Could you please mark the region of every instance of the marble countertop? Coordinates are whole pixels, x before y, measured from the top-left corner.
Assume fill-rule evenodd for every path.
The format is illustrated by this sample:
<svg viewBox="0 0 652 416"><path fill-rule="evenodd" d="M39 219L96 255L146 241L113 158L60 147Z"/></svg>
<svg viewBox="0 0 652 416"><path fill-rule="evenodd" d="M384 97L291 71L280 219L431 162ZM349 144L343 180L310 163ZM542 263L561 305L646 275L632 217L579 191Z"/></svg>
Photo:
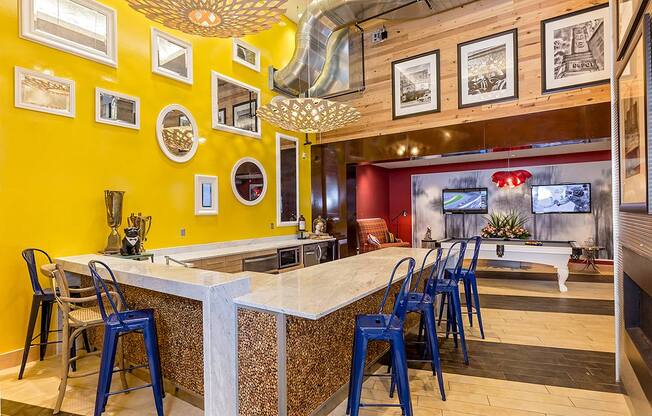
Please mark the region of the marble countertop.
<svg viewBox="0 0 652 416"><path fill-rule="evenodd" d="M113 271L118 282L141 288L198 300L205 300L211 287L228 284L235 281L249 279L245 274L235 274L216 272L179 266L167 266L163 264L157 264L146 261L137 261L100 255L84 255L55 258L56 263L61 264L67 272L90 276L90 271L88 265L89 261L96 260L106 263Z"/></svg>
<svg viewBox="0 0 652 416"><path fill-rule="evenodd" d="M380 290L386 287L392 270L398 261L405 257L413 257L416 261L415 273L419 270L428 249L410 248L388 248L379 250L273 276L248 273L252 281L252 292L235 299L236 305L311 319L315 320ZM405 278L406 268L403 268L401 273L397 273L397 278ZM430 265L435 260L432 254L429 259Z"/></svg>
<svg viewBox="0 0 652 416"><path fill-rule="evenodd" d="M293 237L276 237L260 239L244 240L239 240L227 242L198 245L151 250L149 252L153 254L155 263L164 264L166 255L178 261L187 262L208 258L240 254L305 245L326 241L333 241L336 239L332 237L325 239L305 239L301 240Z"/></svg>

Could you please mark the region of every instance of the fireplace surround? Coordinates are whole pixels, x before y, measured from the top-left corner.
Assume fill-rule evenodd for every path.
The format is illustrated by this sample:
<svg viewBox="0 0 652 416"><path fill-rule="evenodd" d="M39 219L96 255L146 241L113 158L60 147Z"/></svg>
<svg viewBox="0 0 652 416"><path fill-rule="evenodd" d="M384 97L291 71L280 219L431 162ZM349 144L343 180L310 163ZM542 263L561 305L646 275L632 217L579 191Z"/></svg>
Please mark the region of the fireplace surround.
<svg viewBox="0 0 652 416"><path fill-rule="evenodd" d="M624 333L623 342L625 355L630 364L651 409L652 407L652 260L646 258L623 246L623 287Z"/></svg>

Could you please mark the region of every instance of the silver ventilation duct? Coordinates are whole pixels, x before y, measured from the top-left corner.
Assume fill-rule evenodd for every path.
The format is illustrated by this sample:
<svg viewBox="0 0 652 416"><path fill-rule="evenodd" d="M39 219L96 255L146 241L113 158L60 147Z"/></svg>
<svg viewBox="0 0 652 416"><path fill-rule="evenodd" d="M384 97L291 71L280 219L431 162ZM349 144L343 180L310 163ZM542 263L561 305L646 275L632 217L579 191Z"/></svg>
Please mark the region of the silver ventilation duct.
<svg viewBox="0 0 652 416"><path fill-rule="evenodd" d="M313 0L307 7L298 24L294 55L286 67L274 72L271 81L275 90L294 96L305 94L309 89L311 97L325 97L362 90L364 85L364 62L362 31L355 25L374 18L389 20L409 20L421 18L469 3L474 0L449 0L445 2L436 2L432 0Z"/></svg>

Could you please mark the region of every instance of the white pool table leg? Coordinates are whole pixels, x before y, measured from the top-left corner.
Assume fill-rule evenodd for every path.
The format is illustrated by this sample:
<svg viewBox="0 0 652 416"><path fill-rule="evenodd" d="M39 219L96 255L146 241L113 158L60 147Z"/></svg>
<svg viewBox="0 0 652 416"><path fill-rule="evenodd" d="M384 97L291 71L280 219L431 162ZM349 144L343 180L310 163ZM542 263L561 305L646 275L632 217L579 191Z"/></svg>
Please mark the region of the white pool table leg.
<svg viewBox="0 0 652 416"><path fill-rule="evenodd" d="M557 267L558 279L558 283L560 292L567 292L568 288L565 284L569 276L569 271L568 266L559 266Z"/></svg>

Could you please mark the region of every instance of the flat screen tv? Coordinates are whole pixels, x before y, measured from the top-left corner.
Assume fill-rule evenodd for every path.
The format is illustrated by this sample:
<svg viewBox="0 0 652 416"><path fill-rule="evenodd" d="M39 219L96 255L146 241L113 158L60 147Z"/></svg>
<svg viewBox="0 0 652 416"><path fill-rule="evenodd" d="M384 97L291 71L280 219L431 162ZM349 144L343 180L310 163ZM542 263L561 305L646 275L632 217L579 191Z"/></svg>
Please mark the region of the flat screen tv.
<svg viewBox="0 0 652 416"><path fill-rule="evenodd" d="M537 214L568 213L591 213L591 185L588 183L574 183L572 184L542 185L533 185L531 191L532 209L532 213Z"/></svg>
<svg viewBox="0 0 652 416"><path fill-rule="evenodd" d="M442 191L443 211L446 214L457 214L461 213L470 214L484 214L488 212L488 192L487 188L468 188L464 189L445 189Z"/></svg>

